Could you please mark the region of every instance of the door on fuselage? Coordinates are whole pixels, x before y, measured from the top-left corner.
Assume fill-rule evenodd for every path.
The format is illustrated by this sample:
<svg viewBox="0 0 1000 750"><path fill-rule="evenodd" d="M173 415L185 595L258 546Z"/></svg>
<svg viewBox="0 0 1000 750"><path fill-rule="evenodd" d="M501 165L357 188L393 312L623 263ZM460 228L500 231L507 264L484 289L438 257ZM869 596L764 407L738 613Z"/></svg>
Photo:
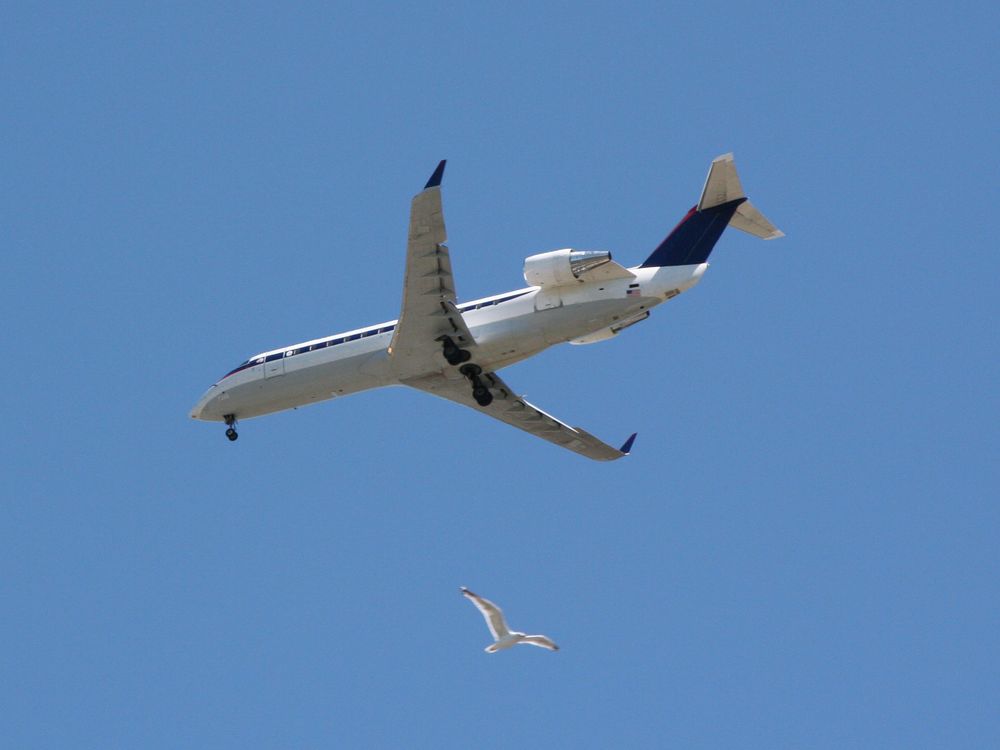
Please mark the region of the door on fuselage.
<svg viewBox="0 0 1000 750"><path fill-rule="evenodd" d="M274 354L267 357L264 364L264 372L265 378L269 378L277 376L283 375L285 371L284 354Z"/></svg>
<svg viewBox="0 0 1000 750"><path fill-rule="evenodd" d="M249 368L249 372L251 379L256 380L262 379L264 377L265 363L265 357L261 357L255 360L251 368Z"/></svg>

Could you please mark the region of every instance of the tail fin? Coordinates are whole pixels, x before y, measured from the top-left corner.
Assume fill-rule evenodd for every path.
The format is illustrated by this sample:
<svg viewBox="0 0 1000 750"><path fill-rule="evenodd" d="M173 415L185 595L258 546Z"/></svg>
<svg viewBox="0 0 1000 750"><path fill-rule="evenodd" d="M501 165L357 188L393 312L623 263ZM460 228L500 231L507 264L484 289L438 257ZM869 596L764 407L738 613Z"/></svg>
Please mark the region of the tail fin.
<svg viewBox="0 0 1000 750"><path fill-rule="evenodd" d="M706 261L726 226L730 225L763 239L773 239L784 236L767 218L748 201L740 183L731 152L716 158L712 163L698 205L692 208L680 223L640 266L651 267L701 264Z"/></svg>
<svg viewBox="0 0 1000 750"><path fill-rule="evenodd" d="M729 153L716 158L712 163L697 209L700 211L723 205L735 200L742 200L729 222L734 227L765 240L775 239L784 236L762 213L746 200L734 163L733 154Z"/></svg>

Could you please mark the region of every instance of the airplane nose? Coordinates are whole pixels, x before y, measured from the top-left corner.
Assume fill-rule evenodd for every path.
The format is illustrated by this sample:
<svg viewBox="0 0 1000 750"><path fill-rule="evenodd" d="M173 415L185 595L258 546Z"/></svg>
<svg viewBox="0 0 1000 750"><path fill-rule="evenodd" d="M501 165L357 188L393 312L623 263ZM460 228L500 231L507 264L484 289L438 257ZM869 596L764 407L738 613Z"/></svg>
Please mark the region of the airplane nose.
<svg viewBox="0 0 1000 750"><path fill-rule="evenodd" d="M190 418L202 420L207 419L206 408L213 398L215 386L212 386L201 398L192 409L190 413Z"/></svg>

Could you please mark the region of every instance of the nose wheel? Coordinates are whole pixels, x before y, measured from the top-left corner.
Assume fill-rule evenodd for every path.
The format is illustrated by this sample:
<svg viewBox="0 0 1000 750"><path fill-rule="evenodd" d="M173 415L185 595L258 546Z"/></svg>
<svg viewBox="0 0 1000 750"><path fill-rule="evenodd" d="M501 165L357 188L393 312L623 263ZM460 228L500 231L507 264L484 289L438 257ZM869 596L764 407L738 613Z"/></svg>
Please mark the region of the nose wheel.
<svg viewBox="0 0 1000 750"><path fill-rule="evenodd" d="M229 441L236 441L238 438L238 434L235 428L237 421L234 414L224 415L224 419L227 426L225 434Z"/></svg>

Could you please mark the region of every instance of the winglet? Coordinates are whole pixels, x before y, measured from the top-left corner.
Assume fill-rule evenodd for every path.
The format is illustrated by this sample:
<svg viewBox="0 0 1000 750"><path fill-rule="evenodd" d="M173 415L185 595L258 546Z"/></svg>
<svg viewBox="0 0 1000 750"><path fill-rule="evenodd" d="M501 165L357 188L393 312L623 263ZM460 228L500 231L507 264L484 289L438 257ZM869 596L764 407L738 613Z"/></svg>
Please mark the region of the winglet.
<svg viewBox="0 0 1000 750"><path fill-rule="evenodd" d="M427 189L440 186L442 180L443 174L447 160L441 160L437 167L426 184L424 189Z"/></svg>
<svg viewBox="0 0 1000 750"><path fill-rule="evenodd" d="M624 443L619 450L624 455L628 455L637 436L637 433L633 433Z"/></svg>

